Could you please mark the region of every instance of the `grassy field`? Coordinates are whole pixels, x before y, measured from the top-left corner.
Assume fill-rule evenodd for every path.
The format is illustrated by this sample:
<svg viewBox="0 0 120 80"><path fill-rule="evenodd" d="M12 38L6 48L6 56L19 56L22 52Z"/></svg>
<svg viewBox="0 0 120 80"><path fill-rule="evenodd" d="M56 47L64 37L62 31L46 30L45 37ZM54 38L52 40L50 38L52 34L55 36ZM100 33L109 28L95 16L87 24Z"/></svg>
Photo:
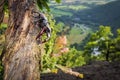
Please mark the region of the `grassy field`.
<svg viewBox="0 0 120 80"><path fill-rule="evenodd" d="M82 10L88 8L87 6L83 5L69 5L65 6L66 5L62 6L58 6L55 8L64 10L67 9L65 10L70 9L78 11L76 10Z"/></svg>
<svg viewBox="0 0 120 80"><path fill-rule="evenodd" d="M72 13L65 11L57 9L53 9L55 8L51 9L51 11L54 16L54 17L58 17L67 16L72 16Z"/></svg>

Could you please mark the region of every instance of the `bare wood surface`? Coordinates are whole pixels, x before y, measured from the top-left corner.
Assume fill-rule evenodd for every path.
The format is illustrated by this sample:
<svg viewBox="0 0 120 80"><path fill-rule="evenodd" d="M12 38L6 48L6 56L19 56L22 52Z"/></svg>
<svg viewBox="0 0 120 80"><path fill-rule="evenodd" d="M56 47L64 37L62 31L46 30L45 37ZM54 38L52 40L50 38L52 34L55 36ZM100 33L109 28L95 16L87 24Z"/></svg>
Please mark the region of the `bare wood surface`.
<svg viewBox="0 0 120 80"><path fill-rule="evenodd" d="M80 78L84 78L84 75L78 72L74 71L70 68L65 67L60 65L56 65L56 67L63 71L65 73L75 76Z"/></svg>

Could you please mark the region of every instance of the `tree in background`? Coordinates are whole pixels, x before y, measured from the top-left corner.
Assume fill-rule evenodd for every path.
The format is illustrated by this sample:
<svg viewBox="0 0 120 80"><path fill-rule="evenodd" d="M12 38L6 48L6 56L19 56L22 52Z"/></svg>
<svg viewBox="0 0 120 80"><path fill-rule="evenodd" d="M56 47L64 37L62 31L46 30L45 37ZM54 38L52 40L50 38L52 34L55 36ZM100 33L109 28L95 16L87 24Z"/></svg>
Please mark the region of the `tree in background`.
<svg viewBox="0 0 120 80"><path fill-rule="evenodd" d="M113 35L111 32L111 28L109 26L105 26L104 28L104 26L100 26L100 28L98 32L97 33L98 37L99 35L99 39L98 44L99 50L105 57L106 61L109 61L109 59L111 51L110 52L111 48L110 50L111 46L111 38Z"/></svg>
<svg viewBox="0 0 120 80"><path fill-rule="evenodd" d="M110 59L113 61L120 61L120 29L117 29L117 34L116 38L112 40L112 44L113 44L111 47L112 52L114 52L110 55Z"/></svg>
<svg viewBox="0 0 120 80"><path fill-rule="evenodd" d="M0 23L2 22L3 18L3 8L5 1L8 1L8 10L9 14L8 27L5 34L5 47L2 54L3 56L4 74L4 80L40 80L40 76L39 65L41 54L38 44L36 42L35 38L37 35L39 31L38 27L37 27L31 22L34 22L32 18L32 11L34 10L38 11L36 5L38 2L38 6L42 8L45 7L49 10L48 4L49 0L13 0L1 0L0 3ZM61 0L55 0L58 2Z"/></svg>
<svg viewBox="0 0 120 80"><path fill-rule="evenodd" d="M102 59L104 59L108 61L109 61L109 59L111 51L110 52L111 48L111 38L113 35L111 32L111 30L109 26L100 26L99 30L91 35L89 42L87 43L85 47L84 54L88 62L91 58L92 60L92 58L94 55L95 53L95 55L100 54L104 56L102 57L106 57Z"/></svg>

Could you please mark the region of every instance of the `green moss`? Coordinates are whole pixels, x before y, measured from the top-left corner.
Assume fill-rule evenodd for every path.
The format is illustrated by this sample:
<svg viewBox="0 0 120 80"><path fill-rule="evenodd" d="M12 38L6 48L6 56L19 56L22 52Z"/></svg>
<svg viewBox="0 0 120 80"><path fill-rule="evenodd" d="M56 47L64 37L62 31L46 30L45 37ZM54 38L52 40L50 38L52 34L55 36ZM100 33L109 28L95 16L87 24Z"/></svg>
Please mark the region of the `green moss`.
<svg viewBox="0 0 120 80"><path fill-rule="evenodd" d="M5 31L7 27L7 24L3 24L3 22L0 26L0 34L3 34Z"/></svg>

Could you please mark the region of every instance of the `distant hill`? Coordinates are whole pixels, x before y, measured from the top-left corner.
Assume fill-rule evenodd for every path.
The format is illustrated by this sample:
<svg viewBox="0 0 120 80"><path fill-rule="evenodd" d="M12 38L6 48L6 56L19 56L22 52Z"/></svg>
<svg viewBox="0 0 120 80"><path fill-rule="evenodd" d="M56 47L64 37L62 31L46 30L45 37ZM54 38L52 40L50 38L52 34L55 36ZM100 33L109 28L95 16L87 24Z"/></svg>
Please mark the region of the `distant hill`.
<svg viewBox="0 0 120 80"><path fill-rule="evenodd" d="M64 26L69 26L70 28L67 33L68 33L67 36L70 46L80 50L85 44L89 38L87 37L92 31L96 31L100 25L109 26L111 26L112 30L113 33L116 34L116 29L120 28L120 0L79 0L72 2L68 2L56 5L52 4L51 7L51 11L53 14L57 22L62 22L66 25ZM69 0L72 1L74 0ZM74 29L75 28L77 29Z"/></svg>
<svg viewBox="0 0 120 80"><path fill-rule="evenodd" d="M115 2L111 2L107 4L94 7L94 8L86 10L76 12L73 16L73 17L77 15L78 16L80 17L81 21L86 23L87 24L93 23L97 25L106 25L111 26L113 30L118 29L116 28L120 28L120 9L119 11L120 7L120 1L113 1Z"/></svg>
<svg viewBox="0 0 120 80"><path fill-rule="evenodd" d="M54 8L57 10L63 11L65 13L66 11L66 15L63 15L55 17L55 18L57 21L61 21L70 26L73 26L74 23L84 24L89 26L90 27L94 29L94 28L99 26L100 25L106 25L111 26L114 31L115 29L120 27L120 2L119 0L118 1L114 1L110 0L112 1L106 4L98 5L94 5L93 7L92 2L89 6L89 4L87 4L87 2L83 4L84 3L72 4L71 3L72 7L75 6L76 8L81 6L79 5L83 5L90 8L83 8L83 10L79 9L81 10L78 10L70 9L70 5L65 4L67 5L65 6L68 6L68 8L63 5L64 7L60 9L61 8ZM91 0L93 1L100 2L96 0L95 0ZM83 1L85 2L86 1L87 1L88 0L85 0ZM107 0L103 0L101 1L106 1ZM90 2L92 1L88 1L88 2L89 3ZM73 0L69 0L71 1ZM103 2L105 3L107 2ZM82 0L81 3L82 1L84 0Z"/></svg>

